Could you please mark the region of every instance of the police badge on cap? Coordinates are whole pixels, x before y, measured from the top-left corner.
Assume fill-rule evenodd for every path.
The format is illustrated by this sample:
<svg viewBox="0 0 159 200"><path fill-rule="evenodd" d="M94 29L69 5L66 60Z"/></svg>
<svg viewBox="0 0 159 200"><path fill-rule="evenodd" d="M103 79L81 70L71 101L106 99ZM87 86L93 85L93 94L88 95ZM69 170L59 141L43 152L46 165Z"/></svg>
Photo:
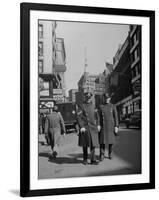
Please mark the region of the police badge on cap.
<svg viewBox="0 0 159 200"><path fill-rule="evenodd" d="M87 92L85 93L84 94L86 98L90 98L94 95L93 94L89 92Z"/></svg>

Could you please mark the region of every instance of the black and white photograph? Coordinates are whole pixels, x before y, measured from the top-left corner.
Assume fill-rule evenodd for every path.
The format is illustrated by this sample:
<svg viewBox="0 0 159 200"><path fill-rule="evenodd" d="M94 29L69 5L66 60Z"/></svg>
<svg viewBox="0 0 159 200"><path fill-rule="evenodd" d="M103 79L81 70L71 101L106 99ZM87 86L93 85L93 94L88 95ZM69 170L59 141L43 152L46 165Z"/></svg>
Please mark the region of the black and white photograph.
<svg viewBox="0 0 159 200"><path fill-rule="evenodd" d="M141 161L142 107L141 73L142 67L141 37L142 27L139 25L121 24L97 23L65 21L46 20L38 19L38 75L39 79L38 90L39 139L38 154L38 179L97 176L140 174L142 171Z"/></svg>
<svg viewBox="0 0 159 200"><path fill-rule="evenodd" d="M21 4L21 65L21 141L21 196L48 195L114 191L154 188L154 149L155 145L154 132L154 79L154 11L145 11L103 8L41 4Z"/></svg>

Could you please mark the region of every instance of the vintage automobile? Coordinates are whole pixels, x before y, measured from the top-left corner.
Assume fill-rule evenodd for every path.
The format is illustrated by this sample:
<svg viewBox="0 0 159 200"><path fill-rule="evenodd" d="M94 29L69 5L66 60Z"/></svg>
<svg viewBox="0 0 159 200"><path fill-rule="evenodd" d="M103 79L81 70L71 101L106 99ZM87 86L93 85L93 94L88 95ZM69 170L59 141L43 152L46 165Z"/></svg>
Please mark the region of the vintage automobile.
<svg viewBox="0 0 159 200"><path fill-rule="evenodd" d="M136 111L135 113L134 111L134 115L133 113L129 118L128 116L125 120L125 124L127 128L132 127L132 126L135 127L141 128L141 111Z"/></svg>
<svg viewBox="0 0 159 200"><path fill-rule="evenodd" d="M77 128L76 113L75 115L76 106L74 102L63 102L61 103L57 103L56 105L58 106L58 110L61 114L64 120L65 125L66 129L67 134L71 129L77 130L75 131L77 131L78 126Z"/></svg>

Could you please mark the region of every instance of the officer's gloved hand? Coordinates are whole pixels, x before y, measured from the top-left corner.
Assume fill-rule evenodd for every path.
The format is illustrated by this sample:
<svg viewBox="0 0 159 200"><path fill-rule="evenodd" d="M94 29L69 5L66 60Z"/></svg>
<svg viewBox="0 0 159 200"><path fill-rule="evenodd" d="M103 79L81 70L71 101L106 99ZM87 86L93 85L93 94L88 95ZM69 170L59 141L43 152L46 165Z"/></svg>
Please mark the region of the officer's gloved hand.
<svg viewBox="0 0 159 200"><path fill-rule="evenodd" d="M63 136L64 139L66 137L66 133L64 131Z"/></svg>
<svg viewBox="0 0 159 200"><path fill-rule="evenodd" d="M99 133L101 129L101 126L99 125L97 127Z"/></svg>
<svg viewBox="0 0 159 200"><path fill-rule="evenodd" d="M84 133L86 130L83 126L80 130L81 133Z"/></svg>
<svg viewBox="0 0 159 200"><path fill-rule="evenodd" d="M115 133L118 133L118 129L119 131L118 127L115 127Z"/></svg>

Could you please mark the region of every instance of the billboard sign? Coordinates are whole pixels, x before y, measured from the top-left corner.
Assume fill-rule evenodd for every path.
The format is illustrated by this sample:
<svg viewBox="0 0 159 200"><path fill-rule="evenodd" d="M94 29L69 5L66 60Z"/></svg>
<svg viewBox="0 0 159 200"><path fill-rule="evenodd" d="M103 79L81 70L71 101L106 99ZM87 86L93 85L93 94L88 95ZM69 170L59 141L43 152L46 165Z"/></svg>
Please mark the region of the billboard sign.
<svg viewBox="0 0 159 200"><path fill-rule="evenodd" d="M63 93L62 89L53 89L53 94L61 95Z"/></svg>
<svg viewBox="0 0 159 200"><path fill-rule="evenodd" d="M53 100L56 101L60 102L64 102L64 96L62 95L53 95Z"/></svg>
<svg viewBox="0 0 159 200"><path fill-rule="evenodd" d="M43 90L41 91L40 92L40 96L49 96L49 90Z"/></svg>

